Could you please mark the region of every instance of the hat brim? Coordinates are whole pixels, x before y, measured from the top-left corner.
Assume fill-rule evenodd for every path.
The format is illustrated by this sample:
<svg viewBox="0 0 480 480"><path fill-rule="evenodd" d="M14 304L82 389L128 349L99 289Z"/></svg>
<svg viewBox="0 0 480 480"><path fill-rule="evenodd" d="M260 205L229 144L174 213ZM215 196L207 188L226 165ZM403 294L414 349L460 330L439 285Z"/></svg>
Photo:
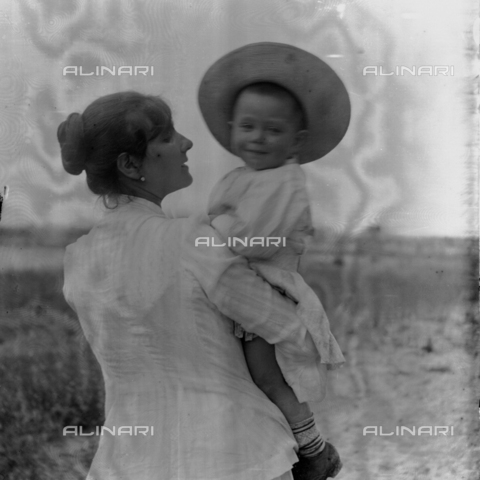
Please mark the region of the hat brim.
<svg viewBox="0 0 480 480"><path fill-rule="evenodd" d="M231 118L233 103L239 91L250 84L261 82L269 82L277 84L291 91L301 103L306 116L308 135L304 145L299 155L299 162L303 164L316 160L324 156L337 146L345 134L349 125L351 108L348 93L342 81L331 67L314 55L291 45L267 42L246 45L227 54L214 63L206 72L199 87L198 99L201 112L208 127L218 142L230 152L230 128L228 124Z"/></svg>

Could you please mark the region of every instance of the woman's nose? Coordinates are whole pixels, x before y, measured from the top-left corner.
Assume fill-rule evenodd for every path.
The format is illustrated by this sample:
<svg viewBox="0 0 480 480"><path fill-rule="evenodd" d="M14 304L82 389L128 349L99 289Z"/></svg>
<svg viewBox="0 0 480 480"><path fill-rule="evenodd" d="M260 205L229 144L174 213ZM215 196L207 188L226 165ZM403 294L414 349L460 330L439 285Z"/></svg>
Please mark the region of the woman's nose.
<svg viewBox="0 0 480 480"><path fill-rule="evenodd" d="M193 146L193 142L189 139L186 137L182 135L182 151L186 152L186 151L190 150Z"/></svg>

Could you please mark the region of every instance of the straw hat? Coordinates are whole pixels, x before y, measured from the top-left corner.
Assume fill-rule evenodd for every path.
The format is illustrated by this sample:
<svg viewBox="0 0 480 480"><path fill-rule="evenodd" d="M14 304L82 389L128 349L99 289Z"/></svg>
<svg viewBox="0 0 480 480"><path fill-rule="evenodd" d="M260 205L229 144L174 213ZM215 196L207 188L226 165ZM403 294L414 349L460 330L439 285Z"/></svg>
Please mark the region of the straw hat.
<svg viewBox="0 0 480 480"><path fill-rule="evenodd" d="M213 135L222 146L230 151L230 128L228 124L230 120L234 101L239 91L250 84L260 82L273 82L291 91L301 103L307 120L308 137L299 155L299 163L306 163L319 159L329 152L341 141L349 125L351 108L348 93L342 81L332 68L317 57L299 48L286 44L264 42L246 45L227 54L214 63L205 74L201 82L198 95L199 106L208 127Z"/></svg>

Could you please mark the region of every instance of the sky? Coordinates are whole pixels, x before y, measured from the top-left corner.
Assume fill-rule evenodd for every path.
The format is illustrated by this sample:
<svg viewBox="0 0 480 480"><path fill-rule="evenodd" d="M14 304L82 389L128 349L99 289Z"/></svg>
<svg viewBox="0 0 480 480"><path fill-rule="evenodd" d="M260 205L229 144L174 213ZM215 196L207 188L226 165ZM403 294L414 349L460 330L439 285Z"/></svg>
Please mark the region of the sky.
<svg viewBox="0 0 480 480"><path fill-rule="evenodd" d="M315 54L330 65L342 79L350 96L353 116L343 141L328 156L304 166L315 227L354 234L376 225L387 233L411 236L461 236L478 235L476 138L474 132L478 130L478 97L473 80L478 71L478 7L472 1L430 0L195 0L43 0L0 0L0 188L8 185L8 197L4 200L0 227L91 226L102 214L101 203L86 187L85 174L73 178L62 169L56 134L57 126L72 111L82 112L95 98L118 91L133 90L160 95L172 106L176 128L194 142L188 160L194 181L189 188L168 196L161 205L170 216L185 216L205 209L212 186L226 173L242 163L216 143L201 117L196 96L201 78L210 65L227 52L251 42L270 41L291 44ZM82 67L83 72L95 71L95 67L148 66L148 75L109 74L84 76L64 72L66 66Z"/></svg>

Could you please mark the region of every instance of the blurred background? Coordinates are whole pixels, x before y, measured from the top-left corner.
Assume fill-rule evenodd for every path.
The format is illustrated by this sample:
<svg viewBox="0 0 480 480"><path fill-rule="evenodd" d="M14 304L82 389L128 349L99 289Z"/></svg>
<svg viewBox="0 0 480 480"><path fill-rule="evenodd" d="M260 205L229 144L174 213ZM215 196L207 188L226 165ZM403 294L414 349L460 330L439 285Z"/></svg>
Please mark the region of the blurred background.
<svg viewBox="0 0 480 480"><path fill-rule="evenodd" d="M240 163L216 143L202 120L196 98L200 78L214 61L231 50L251 42L270 41L293 44L323 58L343 79L353 104L350 128L339 146L321 160L305 166L316 234L302 264L302 273L325 305L332 327L348 361L345 367L331 373L327 401L314 407L324 435L339 447L345 466L338 479L478 479L480 424L477 413L480 390L478 302L478 63L479 57L478 6L471 1L425 0L158 0L0 0L0 191L2 203L0 226L0 459L0 479L84 479L99 437L63 436L63 426L82 426L87 433L103 422L103 386L101 374L74 315L62 297L64 247L86 232L102 214L103 206L86 187L84 174L73 178L62 169L55 130L70 112L82 111L97 97L126 89L161 95L171 105L177 129L195 143L188 157L194 185L168 197L163 206L170 216L185 216L205 208L209 193L220 177ZM364 426L381 426L386 433L400 426L453 426L454 436L364 436ZM135 74L134 66L148 66L147 75Z"/></svg>

